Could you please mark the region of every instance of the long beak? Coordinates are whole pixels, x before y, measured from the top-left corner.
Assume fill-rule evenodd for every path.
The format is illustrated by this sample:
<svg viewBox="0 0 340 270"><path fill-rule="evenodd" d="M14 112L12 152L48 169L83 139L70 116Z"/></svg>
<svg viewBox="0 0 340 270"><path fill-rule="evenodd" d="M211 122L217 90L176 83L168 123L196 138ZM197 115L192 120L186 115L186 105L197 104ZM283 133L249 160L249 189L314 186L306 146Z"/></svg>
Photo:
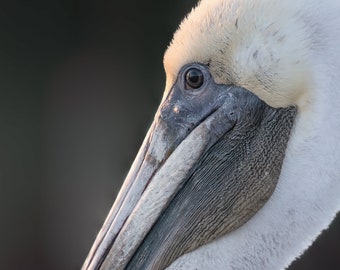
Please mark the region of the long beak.
<svg viewBox="0 0 340 270"><path fill-rule="evenodd" d="M181 90L176 84L163 101L150 128L120 192L83 266L82 270L105 269L163 269L180 256L242 225L260 209L273 192L279 175L286 145L295 115L295 108L281 109L271 108L245 89L215 84L211 78L206 83L206 90L199 95L191 95ZM274 151L275 159L270 156Z"/></svg>
<svg viewBox="0 0 340 270"><path fill-rule="evenodd" d="M151 126L113 206L86 260L82 269L99 269L102 265L103 269L124 269L124 268L159 216L176 193L192 170L199 159L207 148L217 140L223 133L211 133L211 128L215 122L213 117L209 118L198 126L183 140L187 134L170 132L163 120L159 116ZM232 128L234 124L231 120L222 131L225 131Z"/></svg>

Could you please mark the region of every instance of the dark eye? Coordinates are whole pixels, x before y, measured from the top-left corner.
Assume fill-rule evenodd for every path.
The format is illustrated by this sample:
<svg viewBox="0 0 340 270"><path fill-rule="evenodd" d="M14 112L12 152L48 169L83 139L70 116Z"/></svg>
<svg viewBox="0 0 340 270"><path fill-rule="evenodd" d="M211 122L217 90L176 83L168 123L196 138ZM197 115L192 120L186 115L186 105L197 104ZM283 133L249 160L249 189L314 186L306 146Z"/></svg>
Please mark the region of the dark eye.
<svg viewBox="0 0 340 270"><path fill-rule="evenodd" d="M200 88L202 85L204 81L204 76L201 70L200 70L196 68L192 68L188 70L185 75L185 81L186 83L185 87L187 90L196 89Z"/></svg>

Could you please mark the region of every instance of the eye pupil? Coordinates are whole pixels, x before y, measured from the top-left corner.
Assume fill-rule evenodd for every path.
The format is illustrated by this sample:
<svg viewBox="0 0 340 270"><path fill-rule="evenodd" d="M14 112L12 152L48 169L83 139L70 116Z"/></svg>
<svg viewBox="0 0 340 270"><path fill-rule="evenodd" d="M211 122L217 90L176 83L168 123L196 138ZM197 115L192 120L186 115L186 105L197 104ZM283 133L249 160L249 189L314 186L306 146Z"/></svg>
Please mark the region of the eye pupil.
<svg viewBox="0 0 340 270"><path fill-rule="evenodd" d="M192 68L188 70L185 77L186 83L186 89L197 89L201 87L204 81L204 77L202 71L196 68Z"/></svg>

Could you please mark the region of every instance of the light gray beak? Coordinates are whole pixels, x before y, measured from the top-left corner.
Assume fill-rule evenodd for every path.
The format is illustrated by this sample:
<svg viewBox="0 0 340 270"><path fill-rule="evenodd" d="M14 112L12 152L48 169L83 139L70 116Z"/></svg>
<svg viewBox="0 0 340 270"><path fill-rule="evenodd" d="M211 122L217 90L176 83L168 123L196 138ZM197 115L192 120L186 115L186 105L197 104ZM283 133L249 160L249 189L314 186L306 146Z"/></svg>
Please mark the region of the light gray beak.
<svg viewBox="0 0 340 270"><path fill-rule="evenodd" d="M157 112L153 123L133 164L121 190L84 264L82 269L164 269L180 256L201 246L242 225L258 211L268 199L275 188L280 172L285 150L296 112L294 107L277 109L271 108L247 90L233 86L219 85L214 82L207 67L197 64L186 65L180 72L177 81L164 99ZM203 83L196 89L186 87L187 74L193 69L204 77Z"/></svg>

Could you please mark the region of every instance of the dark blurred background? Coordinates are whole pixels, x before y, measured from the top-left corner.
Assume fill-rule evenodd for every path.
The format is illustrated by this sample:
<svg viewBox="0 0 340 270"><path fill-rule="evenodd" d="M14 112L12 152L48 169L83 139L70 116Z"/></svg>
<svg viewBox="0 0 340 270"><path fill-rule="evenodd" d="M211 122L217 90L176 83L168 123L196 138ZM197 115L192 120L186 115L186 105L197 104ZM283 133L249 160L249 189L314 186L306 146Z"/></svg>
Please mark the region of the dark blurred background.
<svg viewBox="0 0 340 270"><path fill-rule="evenodd" d="M81 0L19 0L11 1L0 1L0 199L1 219L0 264L2 269L79 269L89 250L109 210L147 130L162 95L165 79L162 63L163 54L180 21L196 2L192 0L139 1L135 0L123 1L103 0L95 1ZM331 227L291 269L340 269L340 222L339 217Z"/></svg>

